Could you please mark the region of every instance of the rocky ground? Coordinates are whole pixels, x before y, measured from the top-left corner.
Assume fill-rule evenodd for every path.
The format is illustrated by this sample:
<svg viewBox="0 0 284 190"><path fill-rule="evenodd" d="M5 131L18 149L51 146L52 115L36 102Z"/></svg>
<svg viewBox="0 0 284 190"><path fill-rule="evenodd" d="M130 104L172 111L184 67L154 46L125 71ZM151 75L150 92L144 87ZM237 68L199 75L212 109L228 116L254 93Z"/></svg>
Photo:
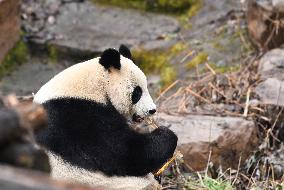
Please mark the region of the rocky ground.
<svg viewBox="0 0 284 190"><path fill-rule="evenodd" d="M3 77L0 82L0 89L3 94L15 93L20 96L29 95L36 91L55 74L75 63L96 56L104 49L110 47L118 48L121 43L128 45L138 55L136 60L160 62L167 62L166 69L174 70L176 77L169 84L161 86L159 80L163 79L163 73L159 73L160 67L147 68L158 71L149 73L149 85L159 108L156 120L158 124L170 127L179 136L178 149L184 154L184 164L177 163L163 174L162 183L165 189L200 189L205 188L207 184L225 183L229 189L233 186L238 189L253 188L258 186L262 189L263 181L273 176L273 181L264 185L271 186L276 186L283 175L283 148L281 143L284 139L282 116L284 101L282 95L284 53L282 49L274 49L263 55L263 52L275 47L264 42L259 43L257 32L250 30L251 25L259 17L251 16L248 25L245 20L247 7L238 1L226 0L204 0L197 10L193 15L172 16L95 4L85 0L48 0L44 1L24 0L22 7L22 20L23 40L27 42L30 48L30 54L27 63L20 66L14 71ZM206 170L204 177L191 172ZM247 33L247 26L249 26L250 36L253 42L252 46ZM263 1L254 1L261 4L256 4L262 11ZM141 57L140 54L152 54L150 58ZM144 63L140 63L142 67L147 72ZM259 48L254 50L253 45Z"/></svg>
<svg viewBox="0 0 284 190"><path fill-rule="evenodd" d="M39 1L24 1L22 8L22 28L25 34L23 39L28 41L31 46L31 50L32 55L29 58L29 64L18 68L16 72L11 73L11 76L4 77L0 85L4 94L14 92L20 95L26 95L36 91L44 83L56 73L65 67L98 55L105 49L111 47L118 48L120 44L125 44L132 48L142 48L147 50L168 48L175 40L164 40L165 36L170 35L174 35L180 30L180 26L177 20L171 17L160 15L154 15L150 13L144 13L137 11L120 9L120 8L100 6L88 1L54 1L50 0L40 2ZM31 73L40 73L34 81L35 76ZM21 81L21 85L15 86L16 81ZM49 70L52 72L44 72Z"/></svg>

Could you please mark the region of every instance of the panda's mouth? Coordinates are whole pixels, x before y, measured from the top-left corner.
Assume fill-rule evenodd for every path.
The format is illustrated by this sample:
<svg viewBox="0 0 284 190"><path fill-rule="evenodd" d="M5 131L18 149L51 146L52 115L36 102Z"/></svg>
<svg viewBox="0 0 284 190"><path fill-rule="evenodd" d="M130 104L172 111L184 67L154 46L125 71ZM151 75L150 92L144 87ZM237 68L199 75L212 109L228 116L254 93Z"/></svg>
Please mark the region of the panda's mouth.
<svg viewBox="0 0 284 190"><path fill-rule="evenodd" d="M145 119L135 113L134 115L133 113L132 119L134 122L138 122L139 123L143 121Z"/></svg>

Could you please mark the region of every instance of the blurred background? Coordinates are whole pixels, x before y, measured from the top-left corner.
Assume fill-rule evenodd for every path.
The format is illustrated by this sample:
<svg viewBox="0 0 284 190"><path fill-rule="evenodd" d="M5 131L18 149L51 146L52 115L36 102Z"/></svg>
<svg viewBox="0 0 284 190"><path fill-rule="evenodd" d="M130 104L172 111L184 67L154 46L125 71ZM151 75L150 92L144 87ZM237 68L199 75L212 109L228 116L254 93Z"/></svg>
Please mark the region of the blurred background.
<svg viewBox="0 0 284 190"><path fill-rule="evenodd" d="M136 62L149 77L149 82L154 86L151 90L155 96L164 88L178 79L185 79L195 77L190 72L197 64L206 62L210 55L210 65L224 71L237 69L239 65L239 60L243 53L250 51L249 46L244 46L238 37L238 33L244 33L244 28L241 24L241 5L239 1L227 1L223 3L216 1L182 0L177 1L169 0L128 0L124 1L116 0L107 1L101 0L46 0L42 1L32 0L15 1L15 0L1 2L2 23L1 40L2 47L0 57L2 63L0 72L2 77L0 87L3 94L15 92L19 95L27 95L37 91L39 87L54 75L66 67L78 62L98 56L106 48L118 48L120 44L124 44L131 48ZM228 19L226 25L221 19ZM202 10L203 4L207 4ZM12 46L13 50L8 53Z"/></svg>
<svg viewBox="0 0 284 190"><path fill-rule="evenodd" d="M72 65L98 56L107 48L117 48L123 43L131 49L135 62L147 75L149 90L158 107L158 113L155 119L159 125L170 127L179 137L178 149L183 153L183 161L177 161L163 173L161 183L164 189L283 189L284 157L283 109L284 103L282 85L283 81L284 55L283 45L284 41L284 0L278 0L61 0L0 0L0 93L1 97L0 120L0 189L59 189L69 189L84 188L51 181L44 175L26 172L10 166L50 172L48 160L44 152L35 145L32 133L47 126L42 108L31 104L32 96L45 83L62 70ZM145 128L136 125L137 131Z"/></svg>

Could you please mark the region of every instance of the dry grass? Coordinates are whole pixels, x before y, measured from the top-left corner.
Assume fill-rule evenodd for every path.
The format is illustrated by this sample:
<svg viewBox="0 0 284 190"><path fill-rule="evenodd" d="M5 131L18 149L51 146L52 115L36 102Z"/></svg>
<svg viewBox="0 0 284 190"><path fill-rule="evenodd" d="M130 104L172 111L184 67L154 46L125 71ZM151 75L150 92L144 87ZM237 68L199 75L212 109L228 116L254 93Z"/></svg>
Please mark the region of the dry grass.
<svg viewBox="0 0 284 190"><path fill-rule="evenodd" d="M255 99L257 98L253 92L253 90L260 81L259 76L256 72L257 65L256 56L254 56L247 59L246 67L237 72L226 74L216 74L213 68L206 64L208 71L202 74L203 75L197 73L194 79L200 78L198 80L194 80L190 82L182 81L178 80L168 87L165 91L161 93L156 102L159 104L160 110L169 113L186 113L191 114L191 113L208 114L221 114L237 116L243 116L249 117L256 113L250 110L258 109L253 106L249 105L251 99ZM226 108L226 104L234 107L237 111ZM203 111L202 113L196 109L196 107ZM225 105L220 108L217 104Z"/></svg>

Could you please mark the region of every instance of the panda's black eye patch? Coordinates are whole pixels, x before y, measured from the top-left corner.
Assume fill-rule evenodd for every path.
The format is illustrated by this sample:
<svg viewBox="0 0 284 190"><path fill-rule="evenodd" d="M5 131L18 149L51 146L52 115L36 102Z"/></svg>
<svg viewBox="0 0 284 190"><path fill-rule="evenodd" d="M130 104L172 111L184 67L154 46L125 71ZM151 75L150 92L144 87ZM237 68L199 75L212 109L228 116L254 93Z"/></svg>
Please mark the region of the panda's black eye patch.
<svg viewBox="0 0 284 190"><path fill-rule="evenodd" d="M133 93L132 94L132 104L136 104L140 99L142 95L142 88L140 86L136 86L134 89Z"/></svg>

